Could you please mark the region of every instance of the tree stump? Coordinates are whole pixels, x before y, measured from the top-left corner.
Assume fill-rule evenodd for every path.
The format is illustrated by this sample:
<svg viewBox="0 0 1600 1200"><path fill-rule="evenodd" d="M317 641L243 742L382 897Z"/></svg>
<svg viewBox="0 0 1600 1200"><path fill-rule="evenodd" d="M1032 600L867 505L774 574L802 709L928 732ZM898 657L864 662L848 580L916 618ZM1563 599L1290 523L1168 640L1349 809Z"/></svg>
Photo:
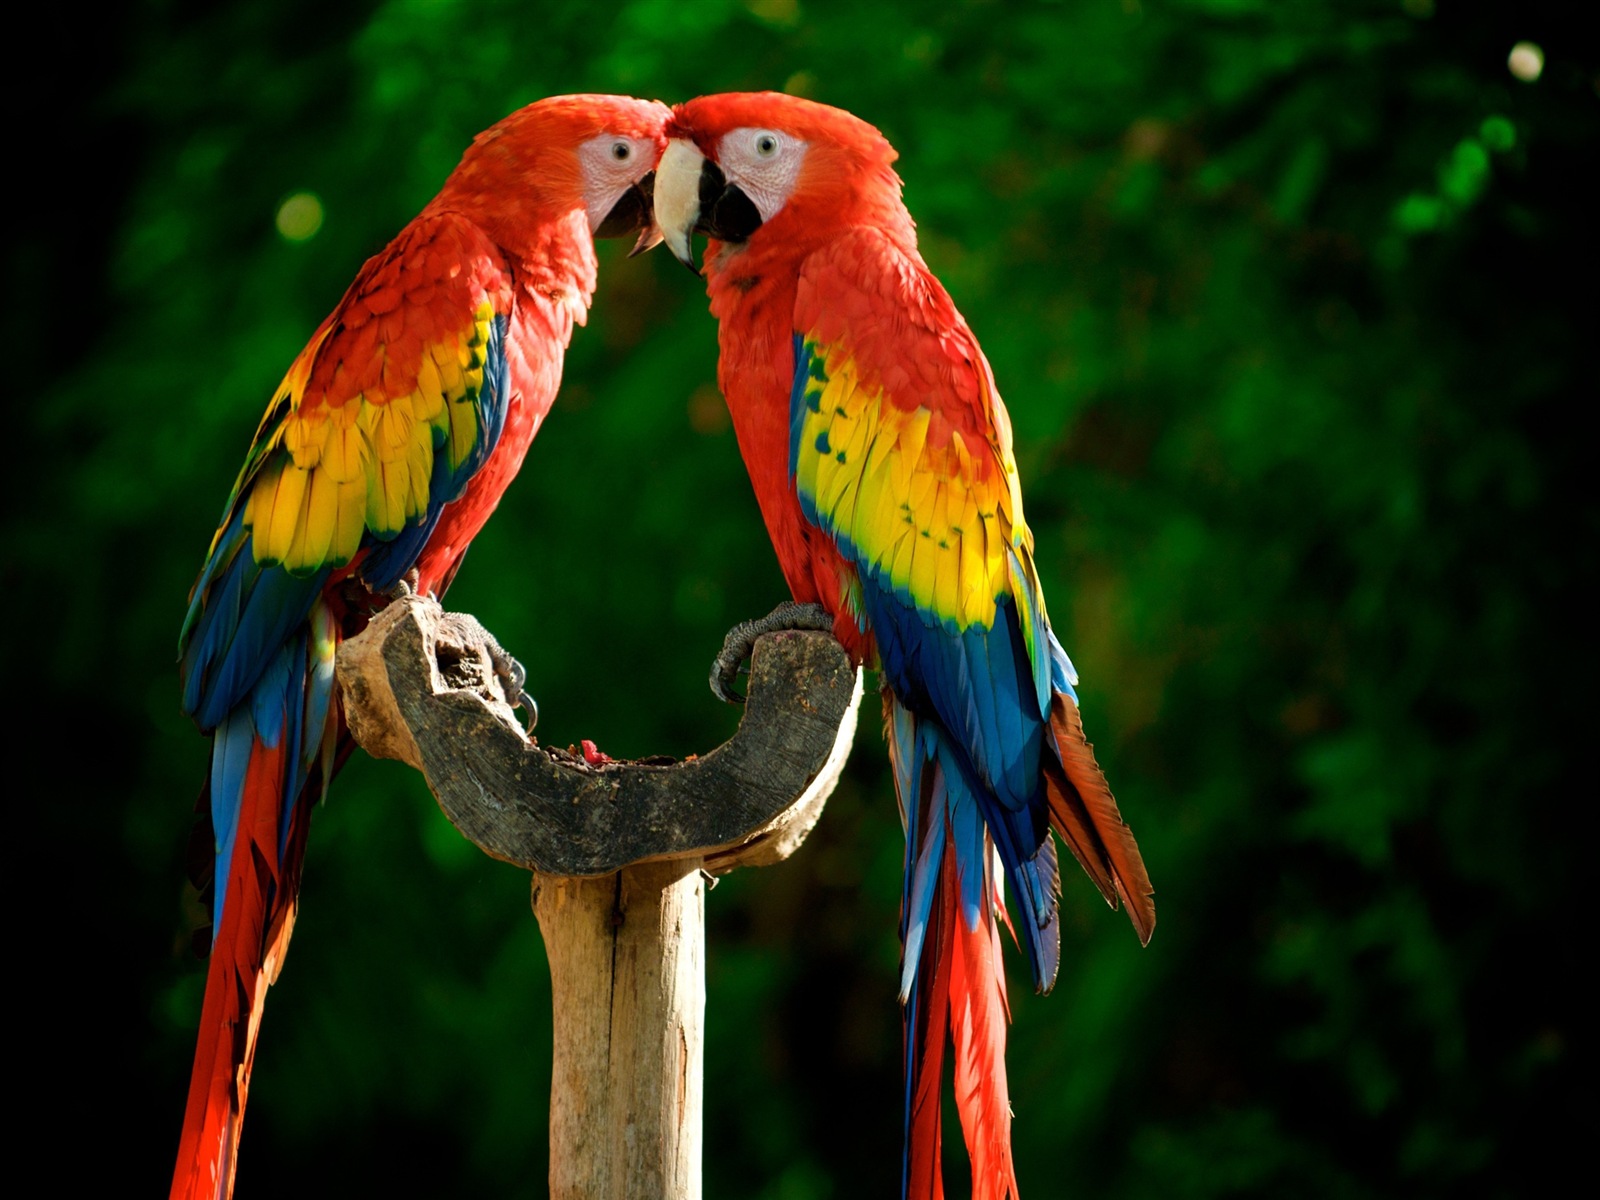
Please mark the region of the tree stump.
<svg viewBox="0 0 1600 1200"><path fill-rule="evenodd" d="M471 616L444 613L430 598L408 597L392 603L338 652L337 671L350 732L371 755L399 759L422 771L447 818L485 853L533 871L533 901L553 975L554 1053L549 1131L551 1200L699 1200L701 1193L705 879L736 867L776 864L803 843L839 778L853 738L862 678L830 634L795 631L767 635L756 643L742 721L732 740L690 759L590 764L580 756L528 740L492 668L492 636Z"/></svg>

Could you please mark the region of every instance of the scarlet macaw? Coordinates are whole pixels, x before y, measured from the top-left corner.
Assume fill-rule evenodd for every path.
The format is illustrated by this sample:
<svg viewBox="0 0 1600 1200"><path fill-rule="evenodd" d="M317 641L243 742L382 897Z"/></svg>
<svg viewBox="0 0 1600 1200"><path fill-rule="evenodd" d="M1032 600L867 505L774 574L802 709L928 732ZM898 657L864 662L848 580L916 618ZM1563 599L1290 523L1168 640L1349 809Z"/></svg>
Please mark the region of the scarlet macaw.
<svg viewBox="0 0 1600 1200"><path fill-rule="evenodd" d="M653 196L657 227L677 257L694 269L692 234L708 233L703 272L719 332L719 379L764 520L795 602L735 631L714 669L713 687L723 694L753 634L769 624L829 627L856 661L881 670L886 733L907 840L901 916L906 1115L903 1191L914 1198L941 1196L939 1102L947 1027L954 1044L955 1093L972 1166L974 1197L1002 1200L1016 1192L1003 1054L1007 1011L998 929L1006 914L1002 883L1010 882L1034 984L1048 992L1057 974L1059 873L1051 829L1061 836L1112 907L1125 906L1142 943L1151 937L1156 917L1145 867L1082 731L1073 666L1049 626L1023 510L1008 416L977 340L921 257L889 143L876 129L844 111L794 97L766 93L707 96L674 107Z"/></svg>
<svg viewBox="0 0 1600 1200"><path fill-rule="evenodd" d="M184 709L212 739L210 775L201 799L213 832L211 949L195 1062L171 1194L175 1200L230 1195L252 1060L266 987L277 977L293 924L310 809L352 747L333 685L334 652L402 584L441 596L517 470L557 391L572 325L584 323L597 278L592 238L641 231L640 246L653 245L648 186L662 147L666 105L622 97L577 94L542 100L512 114L477 136L436 197L378 254L372 257L290 367L263 417L192 593L179 641ZM520 693L521 669L508 659L502 666Z"/></svg>

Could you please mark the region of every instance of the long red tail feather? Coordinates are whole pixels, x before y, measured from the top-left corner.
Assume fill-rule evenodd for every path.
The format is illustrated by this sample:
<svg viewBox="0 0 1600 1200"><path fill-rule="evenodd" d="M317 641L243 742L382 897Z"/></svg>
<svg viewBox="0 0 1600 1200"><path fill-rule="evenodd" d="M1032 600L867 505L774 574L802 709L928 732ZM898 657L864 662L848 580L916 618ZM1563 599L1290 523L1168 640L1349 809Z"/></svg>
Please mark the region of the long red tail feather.
<svg viewBox="0 0 1600 1200"><path fill-rule="evenodd" d="M257 742L251 752L219 928L214 931L196 1051L170 1200L213 1200L231 1195L242 1118L266 989L276 979L293 926L308 814L307 804L297 804L280 862L280 817L287 768L285 747L270 748Z"/></svg>
<svg viewBox="0 0 1600 1200"><path fill-rule="evenodd" d="M998 928L993 906L983 908L977 927L969 930L961 912L958 854L953 837L946 841L921 960L916 991L917 1038L907 1051L914 1055L908 1131L906 1196L914 1200L942 1200L941 1086L946 1048L953 1045L954 1094L971 1165L973 1200L1014 1200L1018 1192L1010 1146L1010 1109L1004 1056L1008 1013ZM989 880L985 878L984 896L998 898ZM928 818L943 821L946 814L934 810ZM984 864L974 863L967 869L985 871Z"/></svg>
<svg viewBox="0 0 1600 1200"><path fill-rule="evenodd" d="M954 1050L955 1096L971 1164L973 1200L1010 1200L1018 1194L1010 1143L1011 1115L1005 1063L1006 1027L1010 1018L1006 997L998 924L994 915L999 896L986 878L984 893L989 900L976 928L968 929L953 901L957 888L954 844L949 844L941 887L951 898L949 915L954 933L951 946L950 1027Z"/></svg>

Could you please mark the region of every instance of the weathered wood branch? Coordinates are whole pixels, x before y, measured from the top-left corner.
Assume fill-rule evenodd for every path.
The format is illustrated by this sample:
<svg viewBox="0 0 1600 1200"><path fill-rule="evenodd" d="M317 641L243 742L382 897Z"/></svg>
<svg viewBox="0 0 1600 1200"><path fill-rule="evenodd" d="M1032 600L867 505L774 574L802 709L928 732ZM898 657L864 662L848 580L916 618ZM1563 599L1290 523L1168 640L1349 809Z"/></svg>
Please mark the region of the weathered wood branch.
<svg viewBox="0 0 1600 1200"><path fill-rule="evenodd" d="M855 729L861 677L829 634L789 632L762 637L753 655L746 708L734 738L708 753L676 763L616 763L592 767L575 756L542 748L525 736L494 675L488 650L491 637L472 617L443 613L435 601L413 596L393 603L339 651L338 676L352 733L370 754L403 760L422 771L444 812L462 833L490 855L548 875L600 876L640 861L701 856L711 873L778 861L793 851L813 826L843 767Z"/></svg>

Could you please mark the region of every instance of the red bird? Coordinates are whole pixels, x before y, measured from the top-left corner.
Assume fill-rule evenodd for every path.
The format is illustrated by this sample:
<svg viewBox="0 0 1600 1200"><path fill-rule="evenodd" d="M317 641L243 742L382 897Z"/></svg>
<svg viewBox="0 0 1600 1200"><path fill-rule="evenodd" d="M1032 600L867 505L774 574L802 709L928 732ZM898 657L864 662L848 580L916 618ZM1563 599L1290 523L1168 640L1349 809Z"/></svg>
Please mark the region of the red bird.
<svg viewBox="0 0 1600 1200"><path fill-rule="evenodd" d="M200 800L214 841L205 853L214 927L198 1041L171 1197L230 1196L252 1060L265 992L280 969L294 920L309 812L352 747L333 684L334 653L402 584L441 596L521 463L556 394L572 325L584 323L597 279L592 238L641 231L640 246L655 244L648 193L669 110L659 102L578 94L540 100L479 134L437 196L360 273L290 367L262 419L191 597L179 644L184 709L212 739L210 776ZM502 666L519 694L522 669L508 659Z"/></svg>
<svg viewBox="0 0 1600 1200"><path fill-rule="evenodd" d="M733 631L714 670L714 688L723 694L756 631L790 623L831 629L855 660L881 670L887 737L907 839L901 927L906 1106L905 1196L940 1197L940 1093L947 1034L954 1044L955 1094L972 1165L974 1198L1000 1200L1017 1193L1003 1052L1007 1011L998 932L1009 881L1035 986L1047 992L1057 973L1059 872L1051 830L1060 835L1112 907L1124 905L1143 943L1156 922L1150 886L1140 854L1084 737L1074 688L1076 673L1049 626L1026 523L1006 409L974 335L922 258L893 164L897 154L877 130L843 110L764 92L703 97L675 107L655 186L655 218L664 241L692 269L691 234L708 233L704 273L720 340L719 379L763 517L795 603Z"/></svg>

